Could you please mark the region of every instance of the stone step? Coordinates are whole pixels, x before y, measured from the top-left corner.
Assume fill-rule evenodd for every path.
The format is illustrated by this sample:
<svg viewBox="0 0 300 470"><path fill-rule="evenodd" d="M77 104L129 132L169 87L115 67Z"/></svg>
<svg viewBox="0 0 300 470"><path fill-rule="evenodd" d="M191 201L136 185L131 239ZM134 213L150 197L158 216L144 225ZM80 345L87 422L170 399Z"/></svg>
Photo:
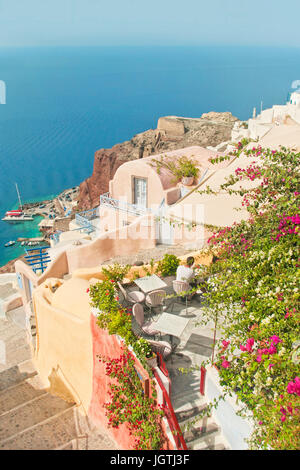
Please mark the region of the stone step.
<svg viewBox="0 0 300 470"><path fill-rule="evenodd" d="M45 388L37 374L31 378L27 379L20 383L12 386L0 392L0 416L5 413L45 393L46 392Z"/></svg>
<svg viewBox="0 0 300 470"><path fill-rule="evenodd" d="M41 422L71 407L71 405L60 398L49 394L48 392L44 394L16 407L0 416L0 442Z"/></svg>
<svg viewBox="0 0 300 470"><path fill-rule="evenodd" d="M31 360L26 360L16 365L6 369L0 372L0 392L7 388L20 383L27 379L37 375L37 372Z"/></svg>
<svg viewBox="0 0 300 470"><path fill-rule="evenodd" d="M64 444L61 446L54 449L55 450L59 451L60 450L77 450L76 447L74 449L74 441L76 444L76 440L73 440L69 442L65 444Z"/></svg>
<svg viewBox="0 0 300 470"><path fill-rule="evenodd" d="M180 426L192 420L194 421L197 417L201 413L206 409L207 409L208 406L205 402L205 404L193 407L193 408L184 409L175 413L177 418L177 420L180 425ZM200 416L198 420L202 419Z"/></svg>
<svg viewBox="0 0 300 470"><path fill-rule="evenodd" d="M229 445L224 437L221 432L220 433L208 435L205 439L198 442L193 445L193 450L227 450L229 449Z"/></svg>
<svg viewBox="0 0 300 470"><path fill-rule="evenodd" d="M226 446L222 443L218 443L220 444L213 444L203 447L198 448L196 445L193 449L190 450L214 450L218 451L227 450Z"/></svg>
<svg viewBox="0 0 300 470"><path fill-rule="evenodd" d="M77 429L74 414L74 407L71 407L58 414L16 434L0 442L0 450L52 450L62 448L65 446L70 448L70 445L77 435Z"/></svg>
<svg viewBox="0 0 300 470"><path fill-rule="evenodd" d="M184 432L183 436L188 447L194 449L196 445L200 443L202 441L206 441L207 439L211 439L212 435L214 435L218 433L220 433L220 428L214 423L209 423L208 425L204 424L201 426L196 426L191 429Z"/></svg>
<svg viewBox="0 0 300 470"><path fill-rule="evenodd" d="M8 283L4 284L0 284L0 297L2 300L6 300L7 299L14 294L18 293L17 292L17 289L14 287L12 283Z"/></svg>

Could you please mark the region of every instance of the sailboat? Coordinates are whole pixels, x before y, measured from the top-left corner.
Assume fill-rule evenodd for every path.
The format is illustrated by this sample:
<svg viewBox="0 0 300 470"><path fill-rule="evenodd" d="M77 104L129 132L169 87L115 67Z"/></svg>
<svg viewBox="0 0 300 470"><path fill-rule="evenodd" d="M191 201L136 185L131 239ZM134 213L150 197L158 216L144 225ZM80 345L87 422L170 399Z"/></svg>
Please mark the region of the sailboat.
<svg viewBox="0 0 300 470"><path fill-rule="evenodd" d="M18 187L17 183L15 183L19 202L19 208L20 209L16 210L7 211L5 215L2 219L3 221L10 222L20 222L29 221L33 220L33 217L23 212L22 204Z"/></svg>

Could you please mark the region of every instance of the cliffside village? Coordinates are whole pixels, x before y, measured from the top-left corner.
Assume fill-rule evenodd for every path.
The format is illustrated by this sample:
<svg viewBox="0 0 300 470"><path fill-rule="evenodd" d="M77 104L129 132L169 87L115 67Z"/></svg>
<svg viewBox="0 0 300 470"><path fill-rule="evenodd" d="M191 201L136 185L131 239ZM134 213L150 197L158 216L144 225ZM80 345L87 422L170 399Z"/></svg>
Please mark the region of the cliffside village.
<svg viewBox="0 0 300 470"><path fill-rule="evenodd" d="M160 118L156 128L135 136L128 142L96 152L93 175L82 183L69 202L69 215L49 224L50 247L15 263L15 272L0 274L0 332L4 333L0 346L0 438L0 449L133 449L133 439L124 424L117 428L108 427L104 405L110 393L104 367L98 357L117 357L124 349L124 340L118 335L110 335L96 324L98 312L91 308L89 293L98 282L106 282L105 271L110 265L129 266L124 279L118 283L117 294L130 312L135 310L136 331L152 343L159 359L149 369L135 356L135 367L146 397L157 391L157 402L166 412L163 420L164 450L247 449L246 441L252 431L253 423L239 416L239 406L230 398L212 415L196 425L195 419L208 404L222 394L216 369L212 366L203 371L201 364L212 356L215 342L220 336L215 324L201 325L201 295L190 298L176 288L177 276L158 276L154 268L167 253L178 257L180 264L188 268L188 257L196 267L211 265L212 257L207 251L207 242L215 228L226 228L249 218L242 196L225 194L220 187L232 174L249 166L249 158L243 153L237 158L235 151L237 142L247 142L245 149L255 146L277 150L284 146L300 153L300 93L294 92L286 105L273 107L246 121L240 121L228 113L209 113L198 119L171 116ZM175 293L184 297L171 305L160 300ZM192 168L191 175L183 169L180 178L176 172L179 166ZM186 375L179 371L197 365ZM241 182L242 189L255 186L256 182L251 185ZM251 159L251 163L261 162L258 156ZM190 419L191 426L180 432ZM50 219L42 221L45 229Z"/></svg>

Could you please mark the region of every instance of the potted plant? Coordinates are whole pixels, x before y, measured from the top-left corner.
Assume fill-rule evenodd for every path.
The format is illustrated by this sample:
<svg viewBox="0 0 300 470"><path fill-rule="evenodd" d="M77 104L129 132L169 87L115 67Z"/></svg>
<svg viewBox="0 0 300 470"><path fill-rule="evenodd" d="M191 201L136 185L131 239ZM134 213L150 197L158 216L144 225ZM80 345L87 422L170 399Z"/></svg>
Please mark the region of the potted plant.
<svg viewBox="0 0 300 470"><path fill-rule="evenodd" d="M199 173L199 169L197 165L197 162L185 156L183 156L174 160L170 160L163 157L160 158L160 160L152 159L151 166L156 168L157 173L160 174L162 168L164 168L171 172L175 177L174 181L176 182L181 181L183 185L189 186L193 184L194 180L198 177Z"/></svg>
<svg viewBox="0 0 300 470"><path fill-rule="evenodd" d="M179 162L178 174L180 175L182 184L186 186L191 186L193 183L195 179L199 174L199 168L197 168L195 162L183 156L179 159L178 164Z"/></svg>
<svg viewBox="0 0 300 470"><path fill-rule="evenodd" d="M140 359L145 359L149 367L155 367L157 364L157 355L152 351L150 343L145 339L143 338L139 338L135 343L133 347L135 352Z"/></svg>

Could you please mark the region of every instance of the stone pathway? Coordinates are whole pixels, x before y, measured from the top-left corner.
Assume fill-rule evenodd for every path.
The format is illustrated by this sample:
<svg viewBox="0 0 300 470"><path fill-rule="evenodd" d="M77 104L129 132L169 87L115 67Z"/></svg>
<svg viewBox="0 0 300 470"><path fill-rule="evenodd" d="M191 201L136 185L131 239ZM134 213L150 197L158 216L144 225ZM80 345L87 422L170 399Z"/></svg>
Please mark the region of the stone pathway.
<svg viewBox="0 0 300 470"><path fill-rule="evenodd" d="M230 448L222 433L221 428L211 415L204 418L199 418L199 413L208 406L205 396L200 395L200 369L201 363L211 357L214 332L214 324L211 322L204 327L199 325L202 310L201 303L201 297L197 295L189 303L186 311L186 305L179 300L178 302L166 309L166 311L177 316L189 319L189 322L178 340L178 345L174 354L166 360L166 364L171 381L171 399L173 407L186 442L189 449L194 450L225 450ZM168 295L173 294L172 283L172 277L164 279L168 285L166 289ZM158 312L152 317L153 322L161 314ZM161 338L164 340L169 340L168 336ZM185 373L181 370L185 369Z"/></svg>
<svg viewBox="0 0 300 470"><path fill-rule="evenodd" d="M50 394L41 381L31 359L31 349L27 341L28 336L25 325L25 313L22 307L8 313L6 318L0 318L0 450L58 450L62 449L75 450L112 450L117 449L116 445L109 437L104 429L91 429L85 417L80 414L79 409L74 402L67 402L56 396ZM32 334L34 339L35 333L33 328Z"/></svg>
<svg viewBox="0 0 300 470"><path fill-rule="evenodd" d="M152 260L157 261L161 260L165 254L173 254L177 256L183 256L191 253L191 249L186 249L179 245L157 245L152 249L146 250L142 250L135 254L126 256L119 256L112 259L102 264L106 265L110 265L114 263L134 265L137 262L142 262L146 265Z"/></svg>

